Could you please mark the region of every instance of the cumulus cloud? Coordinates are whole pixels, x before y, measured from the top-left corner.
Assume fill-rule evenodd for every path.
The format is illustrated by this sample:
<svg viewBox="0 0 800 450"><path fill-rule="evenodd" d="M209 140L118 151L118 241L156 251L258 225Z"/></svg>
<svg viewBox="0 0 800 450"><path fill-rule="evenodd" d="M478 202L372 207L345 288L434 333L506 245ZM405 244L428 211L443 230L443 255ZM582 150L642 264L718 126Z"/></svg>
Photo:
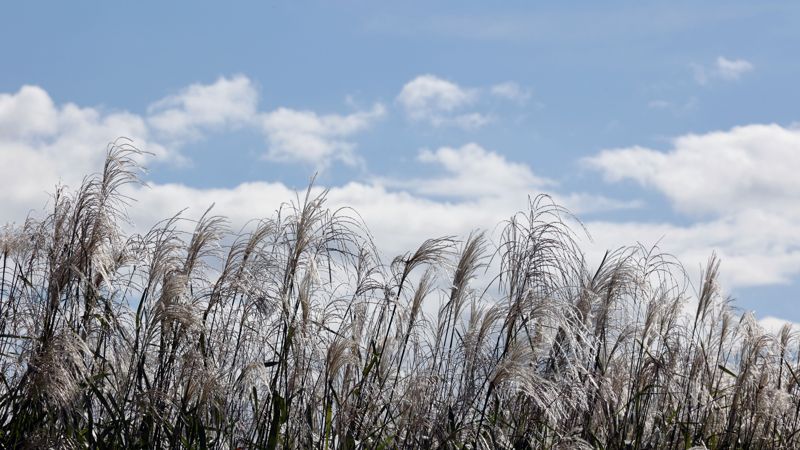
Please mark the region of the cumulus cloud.
<svg viewBox="0 0 800 450"><path fill-rule="evenodd" d="M404 190L391 189L376 183L349 182L343 185L328 187L327 204L330 208L353 207L363 219L385 257L390 258L413 249L426 239L432 237L467 233L475 227L491 227L510 214L509 205L500 205L479 199L451 203L424 198ZM229 218L234 229L243 226L251 219L261 217L272 217L281 203L295 199L295 191L281 183L255 182L241 184L233 188L213 189L195 188L177 184L162 185L154 184L135 193L138 201L130 213L138 227L148 227L159 219L187 208L186 217L197 217L213 203L215 213L224 215ZM518 206L524 206L525 196L520 192ZM320 186L313 189L315 195L324 189Z"/></svg>
<svg viewBox="0 0 800 450"><path fill-rule="evenodd" d="M251 117L253 103L245 108L223 108L227 113L202 112L201 92L247 91L248 82L223 79L205 87L190 87L162 102L147 116L68 104L56 105L45 90L29 85L14 93L0 95L0 174L5 187L0 196L4 208L0 213L0 221L22 221L30 209L41 209L59 180L74 188L80 184L82 176L101 169L107 143L120 135L130 136L136 145L156 154L156 160L171 160L179 156L177 147L165 146L158 141L189 131L202 133L210 128L235 126L238 122L265 132L271 158L295 161L344 160L355 158L353 136L367 128L386 113L382 105L349 114L321 114L284 108L263 112L256 110L254 121ZM525 207L528 195L535 195L548 181L535 175L526 165L513 162L476 144L469 144L459 148L446 148L420 153L420 163L433 165L439 172L420 187L389 185L378 182L352 182L331 188L328 195L330 206L352 206L362 215L378 241L390 255L408 250L430 236L466 233L476 227L491 228L513 212ZM198 217L211 203L216 203L215 212L229 216L235 228L255 217L271 216L281 202L294 199L294 191L281 183L246 183L230 188L201 188L151 182L148 187L130 187L130 195L137 200L129 211L138 228L142 229L189 206L189 217ZM167 110L180 110L178 126L170 129L150 119ZM431 198L449 190L457 199ZM469 184L482 186L480 192Z"/></svg>
<svg viewBox="0 0 800 450"><path fill-rule="evenodd" d="M675 255L690 271L699 268L714 251L722 260L721 280L726 288L786 283L800 273L800 241L797 237L800 228L784 218L751 212L744 212L714 219L682 225L666 222L629 221L625 222L593 221L585 223L595 241L594 245L598 251L638 242L648 246L658 243L661 249Z"/></svg>
<svg viewBox="0 0 800 450"><path fill-rule="evenodd" d="M22 139L34 136L48 136L54 134L58 129L59 112L47 92L36 86L25 85L15 94L0 94L0 134L5 140L12 139Z"/></svg>
<svg viewBox="0 0 800 450"><path fill-rule="evenodd" d="M783 282L796 275L800 266L800 223L794 201L800 191L790 176L797 162L787 149L794 148L797 130L773 125L755 125L722 132L677 138L669 151L638 148L607 150L586 162L604 173L609 181L629 179L665 193L680 209L713 215L712 219L688 225L629 222L587 222L599 251L639 241L649 245L659 241L690 266L701 263L715 250L723 257L725 283L734 286ZM549 190L556 201L579 215L587 211L638 207L637 202L621 202L593 194L562 192L554 181L537 175L531 168L472 142L460 147L443 147L419 152L418 162L432 166L434 173L424 179L353 182L329 188L330 206L352 206L359 212L388 256L409 250L425 238L438 235L462 235L476 228L490 229L514 212L526 208L528 196ZM146 120L133 114L54 104L43 89L27 86L15 94L0 95L0 174L7 187L1 194L3 220L22 220L29 209L41 207L59 179L75 187L83 175L99 169L107 142L122 132L135 138L138 145L168 157L175 152L151 141ZM221 189L152 183L150 187L136 189L131 195L140 200L132 207L132 216L143 229L188 206L190 215L197 217L213 202L217 212L229 216L236 227L253 217L270 216L281 201L293 199L293 190L283 184L262 182ZM378 105L370 111L343 116L328 116L286 109L265 113L274 138L290 155L294 134L340 142L366 127L384 112ZM334 155L343 150L322 148L320 155Z"/></svg>
<svg viewBox="0 0 800 450"><path fill-rule="evenodd" d="M699 84L704 85L716 80L731 81L740 79L744 74L754 70L754 65L749 61L742 59L729 59L719 55L712 67L701 65L692 65L695 81Z"/></svg>
<svg viewBox="0 0 800 450"><path fill-rule="evenodd" d="M523 205L519 200L542 193L548 193L561 204L576 212L582 213L636 208L642 205L637 201L621 201L594 194L579 192L568 193L558 192L558 183L554 180L535 174L529 165L509 160L500 153L486 149L477 143L471 142L458 147L443 146L435 150L425 149L420 150L416 160L439 170L424 178L376 178L375 183L393 188L405 190L417 196L442 200L459 201L481 199L496 201L505 201L512 198L517 199L507 204Z"/></svg>
<svg viewBox="0 0 800 450"><path fill-rule="evenodd" d="M797 275L800 266L799 227L780 218L756 218L743 214L686 225L667 223L594 221L584 222L593 240L582 240L589 260L598 261L604 250L641 242L648 247L658 243L661 249L677 256L693 275L714 251L722 258L722 282L726 288L781 283ZM496 230L495 226L515 212L526 208L529 195L536 195L540 190L510 190L501 195L496 193L443 199L422 193L430 186L417 190L410 186L400 186L382 182L350 182L343 185L328 187L328 207L353 207L365 222L385 256L389 258L410 250L429 237L451 235L464 236L474 229ZM295 198L294 191L281 183L254 182L224 189L194 188L176 184L165 185L154 184L133 194L138 200L131 215L140 227L148 227L159 219L188 207L187 216L198 217L210 204L215 203L215 212L229 217L234 228L242 227L249 219L272 216L281 203ZM595 207L604 205L608 208L633 207L601 198L583 199L584 205L574 199L572 194L560 195L555 193L553 200L581 216L583 206ZM432 176L431 185L443 189L457 177L445 173ZM324 187L315 187L316 194Z"/></svg>
<svg viewBox="0 0 800 450"><path fill-rule="evenodd" d="M772 316L766 316L759 320L758 322L761 327L768 332L776 336L779 335L781 329L784 325L788 324L791 328L793 332L797 332L800 328L800 324L782 319Z"/></svg>
<svg viewBox="0 0 800 450"><path fill-rule="evenodd" d="M452 82L429 74L417 77L405 84L397 97L397 101L404 109L410 119L416 121L423 121L435 126L455 125L464 128L477 128L484 125L490 121L489 117L476 112L459 114L458 111L475 102L478 97L478 90L464 88Z"/></svg>
<svg viewBox="0 0 800 450"><path fill-rule="evenodd" d="M83 176L101 169L107 144L119 136L125 136L135 140L137 144L145 148L161 160L174 160L180 158L177 153L151 140L150 132L143 118L125 111L106 112L96 108L80 107L71 103L56 105L46 91L36 86L23 86L17 93L0 94L0 179L3 183L0 200L3 205L3 220L23 220L29 208L38 208L45 203L48 193L53 191L56 184L61 183L74 187L80 184Z"/></svg>
<svg viewBox="0 0 800 450"><path fill-rule="evenodd" d="M259 111L258 106L259 94L253 82L246 76L238 75L230 78L221 77L212 84L192 84L175 95L169 96L152 104L148 109L147 123L161 137L168 140L180 142L201 137L209 130L233 129L247 127L263 133L268 145L264 157L269 160L285 162L299 162L312 164L319 170L326 169L334 159L352 165L360 161L355 152L356 145L350 138L355 134L367 128L377 119L385 115L385 108L377 103L372 109L343 115L339 114L320 115L313 111L304 111L283 107L270 111Z"/></svg>
<svg viewBox="0 0 800 450"><path fill-rule="evenodd" d="M161 162L184 164L189 159L180 152L190 139L201 138L208 132L247 127L264 133L268 146L265 154L269 159L292 162L313 162L322 168L336 159L352 165L358 161L352 137L385 114L385 108L379 104L368 110L342 115L334 114L320 115L310 111L300 111L284 108L263 112L258 110L258 94L252 82L244 75L229 78L223 77L210 84L193 84L175 94L153 103L145 116L123 111L81 106L70 103L57 105L45 90L37 86L24 86L14 93L0 93L0 177L5 185L0 200L4 207L0 214L0 222L24 220L29 208L38 209L46 203L48 196L59 182L75 189L84 176L100 169L108 143L121 136L128 137L139 147L152 154L142 159L142 163Z"/></svg>
<svg viewBox="0 0 800 450"><path fill-rule="evenodd" d="M800 273L800 185L796 174L800 168L800 129L771 124L741 126L729 130L681 136L674 140L671 149L663 151L642 147L631 147L606 150L584 160L585 164L601 172L609 182L630 180L663 194L678 211L698 219L687 225L640 223L600 223L590 224L593 233L603 242L610 243L618 236L650 242L662 239L664 246L690 264L702 262L711 251L717 251L723 259L723 276L729 286L744 286L787 282Z"/></svg>
<svg viewBox="0 0 800 450"><path fill-rule="evenodd" d="M677 210L710 218L686 225L633 222L588 222L598 247L611 248L638 240L649 245L659 241L689 265L702 263L713 250L722 255L726 282L733 286L786 282L800 271L800 202L800 184L794 175L800 168L800 130L776 125L750 125L725 131L677 137L670 149L663 151L641 147L610 149L584 161L611 181L630 180L664 194ZM471 142L460 147L443 147L419 152L418 161L439 170L433 176L407 181L385 180L331 187L330 200L338 205L352 205L361 213L379 240L390 251L405 251L423 238L438 234L461 234L475 227L490 228L510 214L525 207L528 195L559 189L553 181L539 176L529 167ZM56 105L43 89L27 85L14 94L0 94L0 174L6 188L1 194L4 220L22 220L30 207L41 207L58 180L75 187L83 175L99 169L107 142L122 134L135 138L136 143L166 161L178 157L176 149L159 144L148 118L122 111L106 111L69 104ZM380 104L370 110L341 115L279 108L270 112L255 112L253 126L263 131L269 144L268 157L279 160L311 162L340 160L352 164L358 161L351 138L386 113ZM220 211L239 223L256 215L269 215L276 207L263 199L290 200L292 191L280 183L252 183L229 189L196 189L178 185L158 185L136 192L140 223L146 224L191 205L198 215L215 200ZM637 202L622 202L593 194L556 192L554 199L577 212L638 207ZM226 114L197 113L182 123L201 129L250 119L252 108L245 114ZM174 98L163 105L203 104ZM180 94L187 98L206 89L189 89ZM188 111L201 111L201 106L178 106Z"/></svg>
<svg viewBox="0 0 800 450"><path fill-rule="evenodd" d="M431 114L444 111L448 112L469 104L476 99L477 93L473 90L465 89L454 83L432 75L428 74L419 76L404 85L397 99L412 118L417 119L425 118Z"/></svg>
<svg viewBox="0 0 800 450"><path fill-rule="evenodd" d="M543 188L555 185L554 181L535 175L528 165L509 161L502 155L496 152L487 150L475 143L468 143L458 148L442 147L434 151L424 149L420 151L417 158L420 162L439 167L444 173L433 177L396 181L394 185L401 185L416 193L428 196L458 198L470 198L507 196L511 192L525 192L530 193L541 192Z"/></svg>
<svg viewBox="0 0 800 450"><path fill-rule="evenodd" d="M263 114L259 117L261 129L268 141L269 148L265 156L268 159L277 161L300 162L314 165L318 170L325 169L334 159L353 166L360 161L354 151L356 144L347 138L367 128L378 119L385 115L385 108L377 103L371 110L357 112L347 115L320 115L312 111L301 111L283 108Z"/></svg>
<svg viewBox="0 0 800 450"><path fill-rule="evenodd" d="M198 137L202 128L217 128L225 126L240 126L253 120L256 116L258 100L258 92L250 79L241 74L230 78L221 77L211 84L193 84L183 89L177 94L168 96L152 104L148 109L148 123L156 131L172 138Z"/></svg>
<svg viewBox="0 0 800 450"><path fill-rule="evenodd" d="M278 182L251 182L240 184L231 188L196 188L177 183L150 183L146 186L130 188L128 195L136 199L136 203L130 208L130 215L137 229L146 230L161 220L185 210L184 217L197 218L214 204L213 213L227 217L233 229L238 229L244 226L252 219L271 217L283 202L292 201L295 197L295 191Z"/></svg>
<svg viewBox="0 0 800 450"><path fill-rule="evenodd" d="M327 189L327 207L334 209L345 207L352 208L364 222L386 260L416 248L425 240L432 237L451 236L464 237L476 228L498 233L497 226L516 212L527 209L529 196L537 195L538 191L513 191L501 196L490 195L452 199L442 199L425 196L410 189L379 182L352 182L336 186L316 186L311 191L315 195ZM296 191L279 182L252 182L241 184L232 188L196 188L178 184L151 184L132 193L138 200L131 210L131 215L138 228L147 228L160 219L186 209L185 217L197 218L213 203L213 212L230 218L232 229L238 229L254 218L273 217L281 203L296 199ZM570 205L555 197L555 203Z"/></svg>
<svg viewBox="0 0 800 450"><path fill-rule="evenodd" d="M419 75L404 85L396 100L411 121L426 123L434 127L453 126L468 130L482 127L497 119L493 115L477 111L484 101L490 97L525 105L532 95L530 90L513 81L509 81L486 87L469 88L431 74Z"/></svg>
<svg viewBox="0 0 800 450"><path fill-rule="evenodd" d="M800 198L800 177L796 176L800 168L800 129L783 127L775 124L763 125L756 124L703 134L691 134L675 138L669 151L662 151L638 146L605 150L594 156L584 160L585 164L602 172L608 181L632 180L646 187L652 187L663 193L681 211L691 213L722 213L749 207L776 210L795 210Z"/></svg>

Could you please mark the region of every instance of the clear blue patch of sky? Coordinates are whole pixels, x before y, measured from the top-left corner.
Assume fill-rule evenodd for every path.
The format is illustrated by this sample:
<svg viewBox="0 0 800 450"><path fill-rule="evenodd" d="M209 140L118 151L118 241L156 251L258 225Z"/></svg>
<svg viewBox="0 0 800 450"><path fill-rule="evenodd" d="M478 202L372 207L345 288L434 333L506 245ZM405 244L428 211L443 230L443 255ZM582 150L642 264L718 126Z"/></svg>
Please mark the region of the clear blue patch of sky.
<svg viewBox="0 0 800 450"><path fill-rule="evenodd" d="M761 317L768 315L800 323L800 308L798 308L798 292L800 292L800 283L795 279L787 283L746 287L734 289L730 294L735 300L734 305L744 311L755 311L757 316ZM724 270L724 260L721 265L721 269Z"/></svg>

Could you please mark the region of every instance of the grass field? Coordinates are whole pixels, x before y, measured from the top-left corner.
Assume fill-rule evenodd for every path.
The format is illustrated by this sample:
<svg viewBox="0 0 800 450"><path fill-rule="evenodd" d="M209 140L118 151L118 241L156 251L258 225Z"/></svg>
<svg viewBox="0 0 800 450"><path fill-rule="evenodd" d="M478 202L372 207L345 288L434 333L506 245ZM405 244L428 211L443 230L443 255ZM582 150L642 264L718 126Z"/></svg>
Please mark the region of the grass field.
<svg viewBox="0 0 800 450"><path fill-rule="evenodd" d="M328 210L323 195L302 198L268 218L256 218L244 233L232 233L224 218L207 213L185 233L186 218L170 217L145 234L127 233L125 185L138 182L137 149L124 144L111 147L104 169L74 192L56 192L47 217L5 230L0 239L3 266L0 287L0 442L4 448L314 448L569 449L800 448L800 389L797 335L787 326L776 335L765 333L750 313L739 316L717 285L719 262L711 256L700 284L694 288L675 259L639 245L608 252L599 265L588 265L577 242L571 215L542 195L530 201L530 208L509 217L496 243L478 231L462 239L433 238L391 261L381 261L364 225L349 210Z"/></svg>

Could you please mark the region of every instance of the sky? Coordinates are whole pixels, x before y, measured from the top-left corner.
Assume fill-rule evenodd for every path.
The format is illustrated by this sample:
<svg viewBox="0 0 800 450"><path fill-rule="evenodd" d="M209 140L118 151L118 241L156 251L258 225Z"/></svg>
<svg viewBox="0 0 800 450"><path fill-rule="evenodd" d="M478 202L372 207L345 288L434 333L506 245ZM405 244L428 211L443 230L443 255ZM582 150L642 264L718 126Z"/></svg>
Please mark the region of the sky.
<svg viewBox="0 0 800 450"><path fill-rule="evenodd" d="M713 251L720 255L723 287L743 310L752 310L767 324L779 319L799 322L800 266L800 66L800 5L796 2L603 2L563 2L547 5L530 2L237 2L224 5L199 2L29 2L7 2L0 6L0 194L0 223L19 222L44 207L57 183L77 188L84 175L100 170L107 144L122 135L152 154L145 159L147 187L139 187L129 215L141 229L188 207L184 214L198 218L211 204L237 227L256 217L272 216L281 202L294 200L316 173L316 186L329 188L329 205L354 207L388 257L410 250L430 236L466 235L475 228L490 229L527 205L527 197L546 192L581 219L592 238L584 243L590 257L610 248L640 243L677 256L691 273L698 273Z"/></svg>

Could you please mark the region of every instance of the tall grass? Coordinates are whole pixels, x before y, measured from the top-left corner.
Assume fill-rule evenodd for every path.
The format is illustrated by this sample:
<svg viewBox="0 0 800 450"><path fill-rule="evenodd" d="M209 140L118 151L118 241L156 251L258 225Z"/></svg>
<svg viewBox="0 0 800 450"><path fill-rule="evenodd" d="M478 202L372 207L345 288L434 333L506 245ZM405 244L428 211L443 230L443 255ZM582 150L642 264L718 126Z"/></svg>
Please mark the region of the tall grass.
<svg viewBox="0 0 800 450"><path fill-rule="evenodd" d="M433 238L387 264L381 262L364 226L347 210L327 210L324 196L308 193L270 217L258 220L240 234L232 233L225 219L207 212L187 234L182 217L168 218L144 235L126 233L124 185L136 182L138 150L123 142L111 146L102 173L88 178L76 192L56 192L49 215L3 231L0 296L0 442L4 448L337 448L546 448L800 448L798 338L787 326L776 336L766 334L748 313L738 318L729 300L718 293L718 260L712 256L697 292L688 284L679 264L669 256L638 246L608 252L598 266L589 266L578 246L568 213L543 196L530 201L529 209L509 218L496 245L478 231L461 240Z"/></svg>

